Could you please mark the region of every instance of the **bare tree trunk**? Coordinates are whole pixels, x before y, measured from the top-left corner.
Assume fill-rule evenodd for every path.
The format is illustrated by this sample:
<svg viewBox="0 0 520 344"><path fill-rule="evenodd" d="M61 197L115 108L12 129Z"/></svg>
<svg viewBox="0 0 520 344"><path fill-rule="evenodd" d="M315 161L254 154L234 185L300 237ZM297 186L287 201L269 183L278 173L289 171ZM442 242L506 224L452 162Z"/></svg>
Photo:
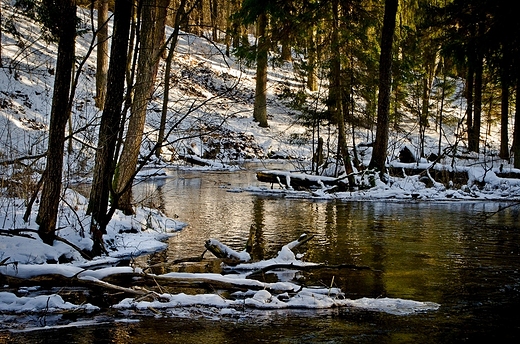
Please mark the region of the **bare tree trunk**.
<svg viewBox="0 0 520 344"><path fill-rule="evenodd" d="M442 145L443 123L443 117L445 97L446 83L446 74L447 73L443 72L443 78L441 96L441 103L439 113L439 118L438 123L439 131L438 150L437 155L440 159L441 156L442 150Z"/></svg>
<svg viewBox="0 0 520 344"><path fill-rule="evenodd" d="M481 124L482 105L483 71L483 58L480 54L477 58L475 70L475 81L474 110L473 123L469 137L468 143L468 147L469 151L479 153Z"/></svg>
<svg viewBox="0 0 520 344"><path fill-rule="evenodd" d="M471 132L473 128L473 119L474 97L474 75L475 73L473 65L475 64L471 60L469 63L466 84L466 104L467 102L466 111L466 122L468 133L468 143L471 136Z"/></svg>
<svg viewBox="0 0 520 344"><path fill-rule="evenodd" d="M76 0L61 0L55 2L47 1L43 3L54 16L58 27L58 52L50 121L49 127L48 150L46 166L43 176L43 187L40 205L36 221L39 226L38 233L41 239L50 246L54 241L62 180L63 161L65 137L65 130L70 111L70 91L75 52L76 22Z"/></svg>
<svg viewBox="0 0 520 344"><path fill-rule="evenodd" d="M379 91L378 100L377 121L376 138L374 144L372 156L369 166L380 171L382 177L386 170L386 162L388 142L390 97L392 74L392 48L398 2L398 0L386 0L381 42L381 50L379 70Z"/></svg>
<svg viewBox="0 0 520 344"><path fill-rule="evenodd" d="M157 41L154 36L155 30L156 0L143 0L141 29L140 34L140 43L136 82L134 89L134 97L131 107L131 114L120 160L116 172L115 180L116 184L116 193L121 196L119 200L118 206L125 214L133 214L131 186L134 178L142 140L147 108L153 90L154 76L154 70L156 46L155 45Z"/></svg>
<svg viewBox="0 0 520 344"><path fill-rule="evenodd" d="M198 36L202 36L204 33L204 11L203 0L195 0L197 1L195 15L195 31L191 30Z"/></svg>
<svg viewBox="0 0 520 344"><path fill-rule="evenodd" d="M107 82L108 64L108 55L109 51L108 44L108 0L98 0L98 18L97 41L97 58L96 81L96 87L95 106L102 110L105 102Z"/></svg>
<svg viewBox="0 0 520 344"><path fill-rule="evenodd" d="M106 233L106 227L110 219L107 214L109 195L112 190L112 182L114 173L115 157L115 149L119 131L122 125L122 116L121 109L124 99L126 65L120 62L126 60L127 54L131 15L131 0L116 0L114 14L114 28L108 73L108 83L106 101L101 119L98 137L98 148L96 152L94 172L92 186L89 200L88 211L92 216L90 230L94 243L92 253L97 256L101 254L102 248L102 235ZM117 202L116 194L112 201Z"/></svg>
<svg viewBox="0 0 520 344"><path fill-rule="evenodd" d="M516 89L516 99L517 99L515 107L514 129L513 136L513 141L512 148L514 160L514 168L520 168L520 101L517 100L520 99L520 78L517 76Z"/></svg>
<svg viewBox="0 0 520 344"><path fill-rule="evenodd" d="M2 8L0 5L0 68L3 67L2 56L2 28L1 30L2 24L1 26L2 20Z"/></svg>
<svg viewBox="0 0 520 344"><path fill-rule="evenodd" d="M218 0L210 0L211 23L212 29L212 38L214 42L218 42L219 38L218 31L218 11L219 9Z"/></svg>
<svg viewBox="0 0 520 344"><path fill-rule="evenodd" d="M157 42L156 47L157 51L166 44L166 37L165 32L167 16L167 10L170 4L170 0L157 0L156 25L156 29L155 38ZM161 56L164 60L166 57L166 49L164 49L161 54ZM156 69L158 70L159 63L159 59L157 59L156 64Z"/></svg>
<svg viewBox="0 0 520 344"><path fill-rule="evenodd" d="M165 133L169 98L170 80L170 74L173 56L177 44L181 21L184 21L186 0L181 0L175 16L174 31L172 34L171 41L166 61L164 80L164 90L160 124L158 135L158 145L155 153L157 158L160 158L161 154L161 149L163 142L165 138Z"/></svg>
<svg viewBox="0 0 520 344"><path fill-rule="evenodd" d="M310 33L308 37L308 60L307 83L307 88L311 91L317 91L318 87L317 86L316 63L317 59L316 34L316 30L313 24L310 29Z"/></svg>
<svg viewBox="0 0 520 344"><path fill-rule="evenodd" d="M350 157L347 146L343 100L343 87L341 81L341 67L339 37L339 0L333 0L332 5L333 16L332 33L332 68L331 66L332 82L331 88L333 95L333 101L334 101L332 109L334 114L335 121L337 122L338 134L338 148L346 173L352 176L348 178L350 187L353 187L355 182L352 174L353 170Z"/></svg>
<svg viewBox="0 0 520 344"><path fill-rule="evenodd" d="M509 152L509 134L508 130L509 120L509 82L507 72L503 72L503 75L501 83L502 88L501 101L501 135L500 152L499 156L503 159L509 159L510 155Z"/></svg>
<svg viewBox="0 0 520 344"><path fill-rule="evenodd" d="M258 38L257 57L256 84L255 95L254 110L253 114L254 120L258 122L260 127L268 127L267 116L267 78L268 56L268 51L267 22L267 15L263 13L258 16L257 23L258 30L257 34Z"/></svg>
<svg viewBox="0 0 520 344"><path fill-rule="evenodd" d="M292 61L291 41L291 33L287 31L287 34L282 37L282 43L281 41L282 46L281 51L281 57L283 61L287 61L288 62Z"/></svg>

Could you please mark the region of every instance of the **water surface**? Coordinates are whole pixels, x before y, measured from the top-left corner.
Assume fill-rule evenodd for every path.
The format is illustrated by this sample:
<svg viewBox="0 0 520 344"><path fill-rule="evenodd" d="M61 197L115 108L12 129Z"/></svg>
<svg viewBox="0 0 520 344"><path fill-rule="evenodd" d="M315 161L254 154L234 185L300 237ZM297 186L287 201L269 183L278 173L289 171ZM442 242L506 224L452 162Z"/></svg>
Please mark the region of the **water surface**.
<svg viewBox="0 0 520 344"><path fill-rule="evenodd" d="M190 225L170 239L168 249L141 261L146 264L170 262L176 259L202 255L205 240L215 238L237 250L244 249L248 236L253 235L254 243L252 254L255 259L272 258L282 246L304 233L315 235L313 239L301 249L305 260L331 265L330 269L296 274L297 282L303 285L335 286L341 288L348 298L371 297L387 297L436 302L442 305L438 311L403 316L349 309L314 311L255 312L254 316L241 319L228 319L145 317L136 322L113 322L113 318L100 318L106 325L0 335L12 342L51 343L64 342L160 343L181 341L185 343L234 343L238 342L321 343L450 343L489 340L511 343L520 338L520 241L519 208L511 207L489 216L503 205L489 202L399 202L395 201L361 202L327 201L283 198L239 192L242 187L258 185L252 172L201 172L175 171L172 178L140 183L135 192L143 202L162 208L167 213ZM179 267L166 264L158 272L177 271ZM183 271L197 271L201 266L186 264ZM280 276L267 274L265 280L275 280ZM349 266L339 269L331 267L340 264Z"/></svg>

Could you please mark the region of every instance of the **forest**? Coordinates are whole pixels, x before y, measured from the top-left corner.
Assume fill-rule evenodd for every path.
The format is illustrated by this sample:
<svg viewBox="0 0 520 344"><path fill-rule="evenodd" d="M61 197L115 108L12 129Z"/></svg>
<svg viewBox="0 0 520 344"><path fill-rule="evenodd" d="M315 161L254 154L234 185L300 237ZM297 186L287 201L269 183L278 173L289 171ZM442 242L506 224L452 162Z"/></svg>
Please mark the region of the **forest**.
<svg viewBox="0 0 520 344"><path fill-rule="evenodd" d="M212 338L223 343L248 335L280 340L279 330L300 343L304 335L325 342L351 340L437 342L490 338L494 341L517 339L520 327L510 315L520 303L518 207L520 199L520 64L520 24L508 1L499 0L0 0L0 336L0 340L42 341L96 338L101 342L171 342Z"/></svg>
<svg viewBox="0 0 520 344"><path fill-rule="evenodd" d="M41 31L39 41L56 44L55 65L45 67L54 80L52 90L47 90L50 108L44 147L16 149L3 146L0 163L7 168L1 182L8 190L21 183L27 190L27 216L38 199L38 235L47 244L54 243L58 210L63 185L65 165L74 151L86 161L75 173L92 177L87 214L91 216L89 232L94 243L90 253L95 256L106 252L102 238L116 209L133 215L132 186L138 172L151 163L193 158L197 153L189 149L182 152L174 147L177 142L195 137L208 141L218 135L231 135L222 129L225 119L201 120L187 130L184 124L197 110L209 116L216 101L224 97L252 103L251 118L258 127L268 129L275 114L267 113L271 87L267 72L290 64L294 75L275 91L294 115L294 122L306 128L305 135L294 134L292 140L309 143L308 173L341 177L344 187L349 190L374 186L374 179L388 183L388 163L392 158L389 136L396 132L408 139L417 137L416 144L399 151L401 163L428 161L433 164L456 159L472 159L485 155L502 166L520 167L519 106L515 101L520 90L519 48L520 26L506 1L432 0L347 0L264 1L246 0L116 0L82 1L15 0L2 2L2 37L10 37L0 45L2 69L16 80L22 72L37 73L39 68L28 51L34 48L17 23L17 17L24 16L37 23ZM188 33L216 45L224 61L231 56L242 65L254 71L255 86L251 96L243 95L236 77L221 75L218 86L213 74L199 65L191 70L181 67L181 77L195 71L214 92L210 97L194 87L179 85L175 56L179 39ZM81 102L78 95L85 77L95 78L95 114L87 120L74 116ZM237 142L221 143L197 157L223 160L237 158L223 153ZM192 99L175 99L178 89L191 93ZM370 147L369 162L360 157L360 147ZM12 94L3 90L3 109L7 108ZM79 51L77 42L88 36L91 41ZM430 131L436 132L438 144L431 144ZM5 52L17 49L14 58L4 58ZM88 58L95 58L95 67L87 64ZM359 179L358 175L369 176L369 181ZM262 150L250 143L249 150ZM225 115L231 117L243 110ZM259 153L266 157L273 152Z"/></svg>

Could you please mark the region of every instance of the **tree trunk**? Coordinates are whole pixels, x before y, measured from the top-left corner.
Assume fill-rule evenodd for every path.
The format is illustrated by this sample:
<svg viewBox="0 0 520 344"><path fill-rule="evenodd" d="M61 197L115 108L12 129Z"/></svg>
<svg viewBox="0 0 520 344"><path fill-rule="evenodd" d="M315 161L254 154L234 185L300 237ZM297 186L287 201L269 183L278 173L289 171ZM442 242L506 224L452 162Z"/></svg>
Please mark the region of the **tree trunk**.
<svg viewBox="0 0 520 344"><path fill-rule="evenodd" d="M70 111L70 90L75 53L76 21L76 4L74 0L63 0L55 2L45 1L44 4L52 14L56 15L55 21L58 27L58 52L50 121L49 127L48 150L46 167L42 177L44 182L40 205L36 221L39 226L38 233L40 237L45 243L52 245L54 240L61 188L64 150L65 130Z"/></svg>
<svg viewBox="0 0 520 344"><path fill-rule="evenodd" d="M468 147L468 151L479 153L480 137L481 114L482 110L482 97L483 79L482 81L483 73L483 58L480 54L477 58L475 70L475 85L474 106L474 110L473 123L472 128L469 134Z"/></svg>
<svg viewBox="0 0 520 344"><path fill-rule="evenodd" d="M254 110L253 114L254 120L258 122L260 127L268 127L267 116L267 78L268 56L268 40L266 30L267 32L267 15L263 13L258 16L257 23L258 30L257 34L258 38L257 57L256 84L255 95Z"/></svg>
<svg viewBox="0 0 520 344"><path fill-rule="evenodd" d="M116 170L115 181L117 186L115 191L120 196L118 206L125 214L133 214L131 189L136 170L136 167L139 155L146 116L147 107L153 90L154 77L154 68L156 47L154 46L157 41L154 36L155 28L156 0L143 0L139 55L138 61L136 81L134 88L134 97L131 107L131 114L120 160Z"/></svg>
<svg viewBox="0 0 520 344"><path fill-rule="evenodd" d="M390 96L392 75L391 71L392 63L392 48L396 16L398 4L398 0L386 0L381 42L381 50L379 70L379 93L378 98L377 121L376 138L374 144L372 156L369 166L380 171L382 177L386 170L386 161L388 142L389 118L390 100Z"/></svg>
<svg viewBox="0 0 520 344"><path fill-rule="evenodd" d="M350 187L353 187L355 183L352 173L353 171L350 157L347 146L343 100L343 86L341 82L341 55L339 40L339 0L334 0L332 4L333 19L332 24L332 33L331 52L332 56L331 77L331 89L328 93L332 93L332 97L331 102L334 120L336 121L338 130L338 147L346 173L351 176L349 180Z"/></svg>
<svg viewBox="0 0 520 344"><path fill-rule="evenodd" d="M501 135L500 152L499 156L503 159L509 159L509 135L508 131L509 117L509 83L507 74L504 70L501 82L502 89L501 98Z"/></svg>
<svg viewBox="0 0 520 344"><path fill-rule="evenodd" d="M0 24L0 68L3 67L2 56L2 27ZM2 8L0 5L0 23L2 23Z"/></svg>
<svg viewBox="0 0 520 344"><path fill-rule="evenodd" d="M308 59L307 82L307 88L311 91L315 92L318 88L316 70L316 63L317 59L316 57L317 53L316 44L316 28L312 24L308 38Z"/></svg>
<svg viewBox="0 0 520 344"><path fill-rule="evenodd" d="M420 133L420 157L424 157L425 153L424 149L425 143L425 133L426 129L429 125L428 121L429 111L430 89L430 85L429 81L426 76L423 79L423 83L422 98L421 103L422 101L421 112L419 121Z"/></svg>
<svg viewBox="0 0 520 344"><path fill-rule="evenodd" d="M97 42L97 58L96 81L96 89L95 104L98 109L102 110L105 102L107 82L108 62L108 54L109 50L108 45L108 0L98 0L98 19Z"/></svg>
<svg viewBox="0 0 520 344"><path fill-rule="evenodd" d="M514 159L514 168L520 168L520 101L516 101L515 112L513 138L512 150ZM520 77L517 77L516 88L516 100L520 99Z"/></svg>
<svg viewBox="0 0 520 344"><path fill-rule="evenodd" d="M443 118L445 97L446 85L446 74L443 70L442 76L443 75L442 89L441 92L441 103L439 113L438 125L439 131L438 148L437 155L439 159L441 156L442 150Z"/></svg>
<svg viewBox="0 0 520 344"><path fill-rule="evenodd" d="M282 37L281 48L281 56L282 60L288 62L292 61L291 43L291 39L289 31L287 34Z"/></svg>
<svg viewBox="0 0 520 344"><path fill-rule="evenodd" d="M156 50L159 51L165 45L166 41L166 37L165 32L167 17L167 10L171 0L157 0L156 19L156 27L155 38L157 42L156 45ZM164 60L167 56L166 49L163 49L160 55ZM159 58L157 58L156 63L156 68L158 71L159 63Z"/></svg>
<svg viewBox="0 0 520 344"><path fill-rule="evenodd" d="M473 129L473 118L474 96L474 70L473 63L470 59L468 68L466 84L466 101L467 105L466 110L466 122L468 133L468 142L470 141L471 133ZM471 59L473 57L468 57Z"/></svg>
<svg viewBox="0 0 520 344"><path fill-rule="evenodd" d="M218 42L219 38L218 29L218 12L219 8L218 4L218 0L210 0L211 23L212 29L212 38L213 42Z"/></svg>
<svg viewBox="0 0 520 344"><path fill-rule="evenodd" d="M110 64L108 72L108 80L106 100L101 120L98 136L98 148L96 152L93 181L89 200L88 211L92 216L90 231L94 241L93 254L98 256L101 252L102 235L106 233L106 227L110 219L107 215L107 210L114 172L115 158L115 149L119 132L122 125L122 116L121 109L124 99L126 64L120 62L126 60L127 54L131 15L131 0L116 0L114 14L114 28L110 58Z"/></svg>
<svg viewBox="0 0 520 344"><path fill-rule="evenodd" d="M184 20L186 0L181 0L181 1L176 13L174 25L174 30L172 34L171 41L166 61L164 81L164 90L160 124L158 135L158 145L155 153L157 158L160 158L162 145L165 138L166 123L167 117L169 97L170 81L170 74L173 56L177 44L180 27L180 23Z"/></svg>
<svg viewBox="0 0 520 344"><path fill-rule="evenodd" d="M191 30L198 36L202 36L204 33L204 11L203 0L195 0L197 1L195 13L195 31Z"/></svg>

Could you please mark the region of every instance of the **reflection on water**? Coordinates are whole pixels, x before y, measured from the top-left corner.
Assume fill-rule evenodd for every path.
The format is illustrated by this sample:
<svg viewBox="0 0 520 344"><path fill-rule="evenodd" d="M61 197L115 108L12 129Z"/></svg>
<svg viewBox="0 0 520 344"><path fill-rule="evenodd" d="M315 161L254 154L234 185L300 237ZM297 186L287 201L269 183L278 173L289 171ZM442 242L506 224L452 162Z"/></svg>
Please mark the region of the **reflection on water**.
<svg viewBox="0 0 520 344"><path fill-rule="evenodd" d="M187 227L169 240L169 249L149 257L149 264L202 255L206 239L215 238L237 250L244 249L248 237L252 236L254 244L252 254L255 259L269 259L285 244L305 233L316 236L302 250L305 260L332 265L346 264L369 269L335 268L298 274L300 284L340 287L349 298L370 297L393 297L440 303L442 308L435 312L403 317L345 309L320 312L259 312L253 319L220 321L194 319L170 319L146 318L137 323L124 323L70 330L10 336L10 340L36 342L42 338L62 338L66 335L78 342L140 343L145 342L222 343L247 342L322 343L400 343L404 342L441 343L490 339L511 342L520 335L520 323L516 315L520 304L520 229L518 208L512 207L486 219L482 215L498 210L498 204L483 202L432 203L424 202L348 202L318 201L260 196L238 191L240 187L256 185L254 173L243 171L230 173L175 171L173 178L141 183L135 190L143 202L159 206L168 214L188 223ZM160 274L173 268L163 266ZM278 278L274 275L265 278Z"/></svg>

